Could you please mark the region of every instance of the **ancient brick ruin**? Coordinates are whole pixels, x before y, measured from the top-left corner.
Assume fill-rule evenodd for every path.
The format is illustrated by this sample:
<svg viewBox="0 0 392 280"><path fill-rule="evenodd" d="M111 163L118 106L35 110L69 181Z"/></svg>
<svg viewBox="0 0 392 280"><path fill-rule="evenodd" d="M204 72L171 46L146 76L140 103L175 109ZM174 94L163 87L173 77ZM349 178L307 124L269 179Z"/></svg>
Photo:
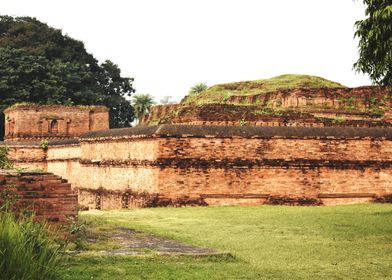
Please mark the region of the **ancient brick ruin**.
<svg viewBox="0 0 392 280"><path fill-rule="evenodd" d="M10 201L14 200L12 205L15 211L32 211L37 219L56 224L64 224L68 223L70 218L77 216L77 202L78 204L77 194L71 189L71 185L64 179L51 173L41 172L20 172L9 170L0 170L0 203L6 199Z"/></svg>
<svg viewBox="0 0 392 280"><path fill-rule="evenodd" d="M370 87L368 92L364 89L351 90L358 93L356 110L346 111L345 122L322 120L314 115L306 122L298 116L304 116L311 108L297 109L297 115L271 116L280 118L273 122L247 119L242 125L228 125L242 114L237 115L237 105L211 105L221 110L220 119L210 117L210 122L200 119L202 126L192 122L177 124L167 124L95 131L84 126L85 132L78 137L49 141L48 148L42 148L39 141L31 141L27 134L20 133L17 138L24 134L24 141L8 141L11 157L18 166L28 168L35 167L53 173L67 179L79 196L79 204L90 209L194 205L254 205L266 203L273 204L308 205L360 203L383 199L392 195L392 140L391 111L387 109L381 113L376 110L367 110L375 101L371 94L382 100L384 108L390 108L390 97L384 89ZM309 100L320 105L319 114L331 114L324 118L334 119L344 112L332 107L342 98L331 101L330 96L341 96L341 90L324 92L324 99L315 99L314 94L310 95L297 89L290 92L277 94L274 99L283 104L301 106ZM94 127L104 127L105 118L101 118ZM14 122L24 122L23 114ZM322 103L332 103L328 110ZM65 107L59 111L67 112L70 107ZM169 115L171 110L161 109ZM262 113L262 118L269 117ZM305 96L305 102L300 96Z"/></svg>
<svg viewBox="0 0 392 280"><path fill-rule="evenodd" d="M2 194L9 192L16 194L17 200L16 209L27 209L35 212L36 219L45 220L55 224L63 224L67 222L69 217L77 216L78 193L71 189L71 185L64 179L51 173L43 172L48 169L46 165L47 145L43 140L73 142L84 132L104 129L108 129L108 109L101 106L87 106L29 105L16 105L5 110L5 145L11 145L17 143L10 156L15 160L17 166L24 167L28 170L38 170L40 171L28 172L4 171L0 170L0 203Z"/></svg>
<svg viewBox="0 0 392 280"><path fill-rule="evenodd" d="M44 139L52 140L57 139L68 139L78 137L82 134L89 131L108 129L108 112L107 108L100 106L70 106L48 105L44 106L40 105L17 105L9 108L5 110L5 141L36 141Z"/></svg>
<svg viewBox="0 0 392 280"><path fill-rule="evenodd" d="M183 102L179 104L159 105L153 107L150 113L144 116L142 123L147 125L156 124L179 124L202 125L239 125L244 124L248 126L290 126L313 127L392 127L392 98L388 88L373 87L369 86L354 88L318 88L312 89L300 88L289 90L282 90L264 94L230 96L221 103L208 103L201 105ZM385 110L381 108L390 108Z"/></svg>

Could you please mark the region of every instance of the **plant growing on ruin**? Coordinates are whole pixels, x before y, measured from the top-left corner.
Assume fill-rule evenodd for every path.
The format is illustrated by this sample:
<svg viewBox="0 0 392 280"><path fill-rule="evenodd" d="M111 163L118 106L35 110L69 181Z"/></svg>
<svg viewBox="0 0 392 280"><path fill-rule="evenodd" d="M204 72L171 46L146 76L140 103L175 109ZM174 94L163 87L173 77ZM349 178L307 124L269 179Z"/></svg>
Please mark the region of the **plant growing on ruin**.
<svg viewBox="0 0 392 280"><path fill-rule="evenodd" d="M385 110L379 107L378 107L374 106L376 107L371 107L369 110L369 112L373 115L381 117L385 114Z"/></svg>
<svg viewBox="0 0 392 280"><path fill-rule="evenodd" d="M341 124L339 123L344 123L346 120L347 119L343 116L335 116L332 121L333 123L337 123Z"/></svg>
<svg viewBox="0 0 392 280"><path fill-rule="evenodd" d="M240 126L246 126L247 124L246 120L245 119L241 119L239 123Z"/></svg>
<svg viewBox="0 0 392 280"><path fill-rule="evenodd" d="M208 88L206 84L207 83L198 83L194 85L190 88L189 93L191 94L198 93L202 92Z"/></svg>
<svg viewBox="0 0 392 280"><path fill-rule="evenodd" d="M228 91L224 93L223 98L223 102L226 103L229 99L231 95L231 93L232 92Z"/></svg>
<svg viewBox="0 0 392 280"><path fill-rule="evenodd" d="M13 165L11 161L8 156L9 148L6 146L0 146L0 169L12 169L13 167Z"/></svg>
<svg viewBox="0 0 392 280"><path fill-rule="evenodd" d="M47 150L49 146L49 141L46 139L42 140L40 143L40 147L45 150Z"/></svg>

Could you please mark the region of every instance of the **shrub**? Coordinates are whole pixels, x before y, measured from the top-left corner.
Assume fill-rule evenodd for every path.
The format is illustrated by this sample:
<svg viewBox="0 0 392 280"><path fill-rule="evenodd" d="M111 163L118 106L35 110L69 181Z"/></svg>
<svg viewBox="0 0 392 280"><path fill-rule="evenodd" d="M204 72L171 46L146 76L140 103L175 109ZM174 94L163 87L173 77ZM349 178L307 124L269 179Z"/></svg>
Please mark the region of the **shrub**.
<svg viewBox="0 0 392 280"><path fill-rule="evenodd" d="M60 248L57 244L52 236L48 231L48 227L44 224L37 223L33 220L34 216L27 216L21 215L17 216L3 206L0 210L0 271L1 279L30 280L58 279L59 275L57 271L60 259Z"/></svg>
<svg viewBox="0 0 392 280"><path fill-rule="evenodd" d="M65 231L69 233L70 235L68 239L67 241L66 239L65 247L69 241L75 245L75 250L81 250L86 249L85 243L87 236L87 225L86 221L81 220L76 217L69 217L68 220L67 227L66 225Z"/></svg>
<svg viewBox="0 0 392 280"><path fill-rule="evenodd" d="M40 144L41 148L45 150L47 150L49 146L49 141L46 139L45 139L41 141Z"/></svg>
<svg viewBox="0 0 392 280"><path fill-rule="evenodd" d="M13 167L12 163L8 157L9 148L6 146L0 146L0 169L12 169Z"/></svg>
<svg viewBox="0 0 392 280"><path fill-rule="evenodd" d="M247 124L248 123L244 120L246 119L241 119L239 123L240 126L246 126Z"/></svg>

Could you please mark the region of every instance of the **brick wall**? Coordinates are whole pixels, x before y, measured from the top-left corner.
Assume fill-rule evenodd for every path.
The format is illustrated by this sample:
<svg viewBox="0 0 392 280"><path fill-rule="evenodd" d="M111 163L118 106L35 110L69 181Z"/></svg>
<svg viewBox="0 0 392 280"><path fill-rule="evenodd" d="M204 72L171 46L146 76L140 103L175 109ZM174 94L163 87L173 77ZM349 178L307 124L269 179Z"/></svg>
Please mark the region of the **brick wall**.
<svg viewBox="0 0 392 280"><path fill-rule="evenodd" d="M362 201L364 197L370 200L374 197L392 193L392 167L379 168L373 167L363 168L354 166L328 167L285 164L284 166L276 166L266 165L247 167L236 166L232 167L167 167L160 172L159 185L159 192L173 199L186 196L195 197L201 196L209 199L213 198L217 204L236 204L233 195L242 200L241 205L247 201L252 205L255 198L272 197L282 197L298 199L303 198L319 200L325 204L340 204Z"/></svg>
<svg viewBox="0 0 392 280"><path fill-rule="evenodd" d="M46 157L46 170L67 178L79 193L79 202L89 208L111 208L193 204L210 205L278 203L314 203L333 204L366 202L381 196L392 194L392 129L378 129L340 128L234 127L184 126L162 125L164 126L109 130L84 134L78 143L63 145L50 145Z"/></svg>
<svg viewBox="0 0 392 280"><path fill-rule="evenodd" d="M358 161L377 160L388 160L392 159L392 141L386 141L382 139L330 139L326 137L325 139L292 139L284 137L268 139L228 138L202 138L184 137L182 138L162 138L158 140L159 144L159 158L166 159L174 159L178 158L185 159L211 160L246 161L269 160L281 160L285 161L296 160L354 160Z"/></svg>
<svg viewBox="0 0 392 280"><path fill-rule="evenodd" d="M178 104L160 105L152 107L150 114L146 115L141 122L142 125L147 124L169 123L175 124L210 125L240 125L241 120L250 126L288 126L311 127L337 127L341 126L364 127L392 127L391 116L392 99L388 88L369 86L370 87L346 88L325 88L309 89L303 88L283 90L267 93L251 95L232 95L222 104L215 103L199 105L189 104L185 102Z"/></svg>
<svg viewBox="0 0 392 280"><path fill-rule="evenodd" d="M10 107L4 111L5 117L5 141L35 141L43 139L65 139L78 137L83 133L89 131L108 129L108 109L104 107L100 106L87 107L75 106L45 105L20 105L22 106Z"/></svg>
<svg viewBox="0 0 392 280"><path fill-rule="evenodd" d="M84 186L95 186L89 188L90 208L97 204L92 190L96 190L101 200L111 207L121 207L120 198L127 192L156 194L156 204L166 200L173 204L180 204L185 200L195 202L201 198L206 204L258 204L267 202L273 198L312 199L318 203L330 204L355 203L373 200L376 197L392 193L392 135L389 129L343 129L245 128L233 127L219 128L180 126L160 126L151 131L141 131L134 135L135 128L113 132L108 131L85 136L81 139L82 163ZM107 178L102 185L102 177Z"/></svg>
<svg viewBox="0 0 392 280"><path fill-rule="evenodd" d="M9 157L15 162L17 166L21 168L25 168L29 170L39 170L43 171L47 169L47 164L46 159L47 155L47 151L41 147L38 143L33 144L27 143L15 143L11 145L7 144L7 146L9 149Z"/></svg>
<svg viewBox="0 0 392 280"><path fill-rule="evenodd" d="M64 179L51 173L41 172L19 172L3 170L0 170L0 199L8 192L16 194L16 207L20 209L28 209L34 211L37 219L41 220L45 220L51 223L59 224L63 224L67 222L68 217L77 215L77 194L71 190L71 185Z"/></svg>

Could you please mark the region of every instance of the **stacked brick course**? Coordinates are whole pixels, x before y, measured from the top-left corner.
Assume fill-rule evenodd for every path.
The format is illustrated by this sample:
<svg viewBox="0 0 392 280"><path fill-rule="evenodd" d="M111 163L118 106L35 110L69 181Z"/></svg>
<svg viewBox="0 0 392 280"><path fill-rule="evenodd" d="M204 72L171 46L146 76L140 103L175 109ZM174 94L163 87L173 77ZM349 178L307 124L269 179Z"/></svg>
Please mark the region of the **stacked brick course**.
<svg viewBox="0 0 392 280"><path fill-rule="evenodd" d="M44 139L48 139L55 140L75 138L88 131L108 129L108 108L101 106L88 106L84 107L80 106L43 105L42 105L18 105L20 106L10 107L4 111L5 117L5 142L20 141L38 141Z"/></svg>
<svg viewBox="0 0 392 280"><path fill-rule="evenodd" d="M34 212L37 219L46 221L57 224L64 224L68 222L68 218L77 216L77 194L71 188L71 184L62 178L51 173L41 172L19 172L7 170L0 170L0 202L7 195L15 196L16 202L15 207L20 210L26 209Z"/></svg>
<svg viewBox="0 0 392 280"><path fill-rule="evenodd" d="M282 90L266 93L250 95L234 95L219 103L208 103L200 105L189 104L185 101L179 104L159 105L153 107L150 113L143 118L142 124L151 124L164 123L198 125L238 125L242 123L251 126L283 126L316 127L392 127L392 120L391 116L392 100L389 89L380 87L369 86L354 88L318 88L314 89L302 88ZM379 108L380 104L383 109Z"/></svg>
<svg viewBox="0 0 392 280"><path fill-rule="evenodd" d="M298 204L331 204L360 203L384 196L392 193L392 129L328 128L238 127L184 126L160 125L162 126L112 130L88 133L81 137L79 162L74 159L64 160L65 149L77 149L77 147L53 146L49 148L53 156L47 162L49 170L70 179L74 187L79 190L79 202L90 208L114 208L193 204L210 205L279 203Z"/></svg>
<svg viewBox="0 0 392 280"><path fill-rule="evenodd" d="M164 125L94 131L95 129L73 139L49 141L49 147L42 147L39 141L7 141L11 157L18 166L38 168L66 178L79 194L79 203L89 208L119 208L175 205L224 205L233 204L250 205L267 203L276 204L303 204L308 205L358 203L372 201L392 194L392 128L377 121L368 128L352 127L320 127L309 119L310 127L281 125L278 119L276 125L260 126L229 126L227 120L219 120L221 125ZM300 92L277 93L279 98L284 98L284 106L305 106ZM318 90L316 103L331 101L331 95ZM356 111L357 116L349 112L353 121L364 121L362 113ZM376 98L383 98L385 92L374 89ZM365 107L370 96L366 95L359 105ZM354 94L347 89L342 89L341 96ZM172 107L159 107L160 113L168 113L168 108L176 108ZM392 119L387 111L384 116L385 122ZM82 126L77 133L90 130Z"/></svg>

